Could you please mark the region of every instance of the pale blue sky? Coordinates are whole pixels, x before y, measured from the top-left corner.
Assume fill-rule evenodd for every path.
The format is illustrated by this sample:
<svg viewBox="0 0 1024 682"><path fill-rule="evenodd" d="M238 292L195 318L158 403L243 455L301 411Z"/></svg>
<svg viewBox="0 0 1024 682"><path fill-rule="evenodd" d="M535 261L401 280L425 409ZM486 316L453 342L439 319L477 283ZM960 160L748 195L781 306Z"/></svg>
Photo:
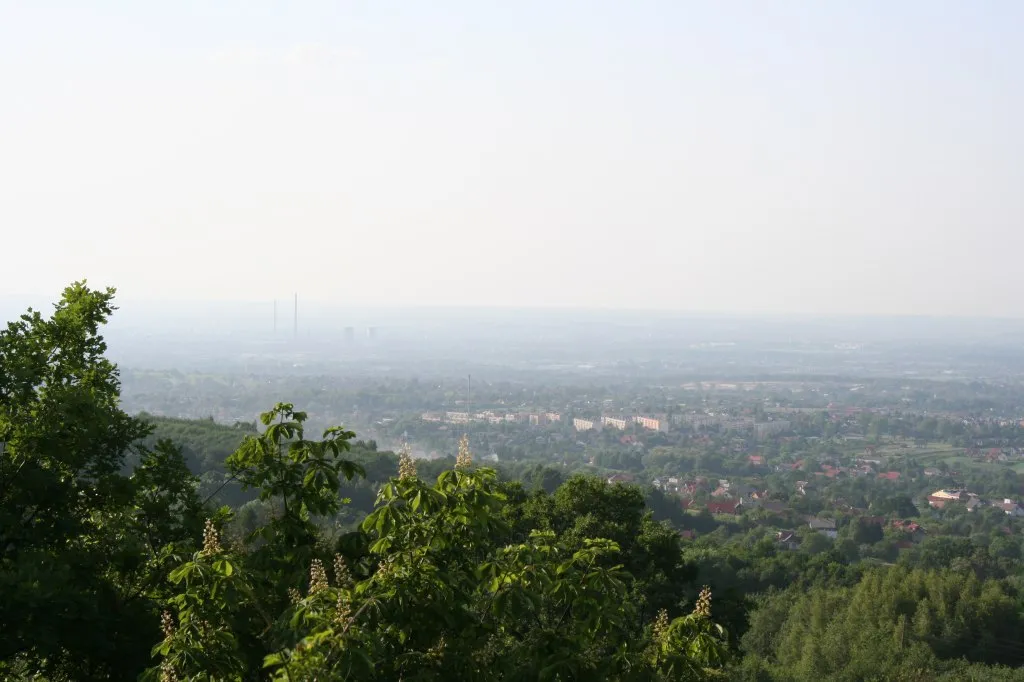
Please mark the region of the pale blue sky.
<svg viewBox="0 0 1024 682"><path fill-rule="evenodd" d="M118 286L126 299L284 299L292 293L346 305L557 305L755 312L916 313L1024 316L1024 163L1022 87L1024 4L1017 2L445 2L139 2L0 2L0 296L54 295L73 278Z"/></svg>

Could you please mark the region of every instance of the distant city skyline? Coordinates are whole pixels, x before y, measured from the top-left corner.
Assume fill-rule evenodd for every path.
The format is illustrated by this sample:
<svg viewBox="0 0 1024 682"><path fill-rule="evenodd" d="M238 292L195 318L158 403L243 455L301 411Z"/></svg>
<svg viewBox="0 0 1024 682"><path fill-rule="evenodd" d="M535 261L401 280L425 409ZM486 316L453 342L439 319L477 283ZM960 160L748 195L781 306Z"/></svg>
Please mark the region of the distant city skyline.
<svg viewBox="0 0 1024 682"><path fill-rule="evenodd" d="M1007 2L681 2L673 1L484 3L454 0L425 3L187 3L53 2L0 4L0 205L0 298L53 300L73 280L116 286L122 302L182 300L285 302L279 314L290 315L290 297L354 307L448 306L659 310L727 314L933 315L1023 317L1024 185L1024 73L1024 4Z"/></svg>
<svg viewBox="0 0 1024 682"><path fill-rule="evenodd" d="M436 319L445 320L484 321L506 317L539 316L543 319L561 320L577 317L585 319L607 316L624 316L622 321L696 320L784 322L788 321L852 324L890 321L946 324L958 322L990 322L998 324L1024 325L1024 314L1010 314L881 312L871 313L837 311L821 312L754 310L719 310L615 307L598 305L541 305L405 304L398 302L370 305L340 304L334 301L301 299L298 319L300 329L304 321L312 322L328 320L341 325L345 319L335 319L336 314L350 314L361 320L396 319L405 316L417 321ZM264 321L268 328L284 336L292 336L294 329L294 304L291 297L262 300L230 299L179 299L126 297L119 288L113 301L116 308L113 318L118 321L168 317L201 320L215 316L221 323L232 317ZM0 317L10 321L30 308L47 314L60 299L62 287L49 296L28 294L0 295Z"/></svg>

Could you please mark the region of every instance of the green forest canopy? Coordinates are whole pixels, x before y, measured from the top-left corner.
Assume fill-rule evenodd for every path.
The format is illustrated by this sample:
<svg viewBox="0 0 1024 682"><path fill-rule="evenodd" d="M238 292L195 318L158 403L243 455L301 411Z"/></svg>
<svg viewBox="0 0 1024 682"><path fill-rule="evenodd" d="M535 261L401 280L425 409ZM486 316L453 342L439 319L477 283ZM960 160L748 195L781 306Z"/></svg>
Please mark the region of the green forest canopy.
<svg viewBox="0 0 1024 682"><path fill-rule="evenodd" d="M120 409L118 371L106 358L101 329L113 311L113 290L95 291L78 282L67 289L49 318L31 310L0 333L0 671L5 679L253 679L589 680L768 679L1020 679L1021 649L1021 599L1015 577L980 579L970 572L852 565L835 551L785 554L760 544L743 550L683 545L675 529L652 518L640 489L576 475L550 491L501 479L493 469L477 467L465 441L456 460L439 462L429 474L406 454L384 454L339 426L312 438L304 429L306 415L286 402L271 408L258 423L229 430L181 422L178 439L155 438L153 419L129 416ZM372 494L373 504L346 505L351 491ZM163 420L164 435L180 426Z"/></svg>

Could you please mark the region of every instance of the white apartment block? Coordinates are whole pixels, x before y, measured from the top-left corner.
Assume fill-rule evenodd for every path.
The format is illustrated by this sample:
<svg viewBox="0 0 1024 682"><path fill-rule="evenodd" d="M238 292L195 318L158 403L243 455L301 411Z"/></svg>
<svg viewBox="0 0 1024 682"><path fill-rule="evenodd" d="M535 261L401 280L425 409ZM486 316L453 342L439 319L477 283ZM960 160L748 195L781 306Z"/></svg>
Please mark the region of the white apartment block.
<svg viewBox="0 0 1024 682"><path fill-rule="evenodd" d="M718 424L720 420L716 417L704 414L687 414L680 417L680 422L687 425L697 428L704 428Z"/></svg>
<svg viewBox="0 0 1024 682"><path fill-rule="evenodd" d="M639 416L638 414L634 419L637 424L644 428L649 430L660 431L666 430L666 420L661 418Z"/></svg>
<svg viewBox="0 0 1024 682"><path fill-rule="evenodd" d="M576 431L583 431L592 430L596 427L595 421L581 418L573 418L573 425Z"/></svg>
<svg viewBox="0 0 1024 682"><path fill-rule="evenodd" d="M629 423L627 419L618 418L605 416L600 419L603 426L614 428L621 430L625 430Z"/></svg>

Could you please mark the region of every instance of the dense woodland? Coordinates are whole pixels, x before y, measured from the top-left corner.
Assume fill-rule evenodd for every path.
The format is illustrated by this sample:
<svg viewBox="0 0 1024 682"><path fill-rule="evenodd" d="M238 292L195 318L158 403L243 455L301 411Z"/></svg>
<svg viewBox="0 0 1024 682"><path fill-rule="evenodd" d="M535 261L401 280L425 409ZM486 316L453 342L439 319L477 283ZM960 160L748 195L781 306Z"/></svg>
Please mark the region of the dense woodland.
<svg viewBox="0 0 1024 682"><path fill-rule="evenodd" d="M253 424L222 425L127 415L120 407L118 369L106 359L101 328L113 311L113 293L74 284L48 317L32 310L0 333L0 677L29 680L323 680L702 680L1024 680L1024 574L1019 527L994 514L950 512L934 520L946 530L898 553L890 530L845 519L834 541L805 529L799 551L781 549L764 514L746 514L729 519L687 514L662 492L532 462L497 469L481 466L466 438L452 457L426 461L384 451L341 426L311 434L300 406L280 402ZM915 514L915 488L894 486L885 492L848 480L843 497L859 496L872 513ZM823 497L793 499L816 514Z"/></svg>

